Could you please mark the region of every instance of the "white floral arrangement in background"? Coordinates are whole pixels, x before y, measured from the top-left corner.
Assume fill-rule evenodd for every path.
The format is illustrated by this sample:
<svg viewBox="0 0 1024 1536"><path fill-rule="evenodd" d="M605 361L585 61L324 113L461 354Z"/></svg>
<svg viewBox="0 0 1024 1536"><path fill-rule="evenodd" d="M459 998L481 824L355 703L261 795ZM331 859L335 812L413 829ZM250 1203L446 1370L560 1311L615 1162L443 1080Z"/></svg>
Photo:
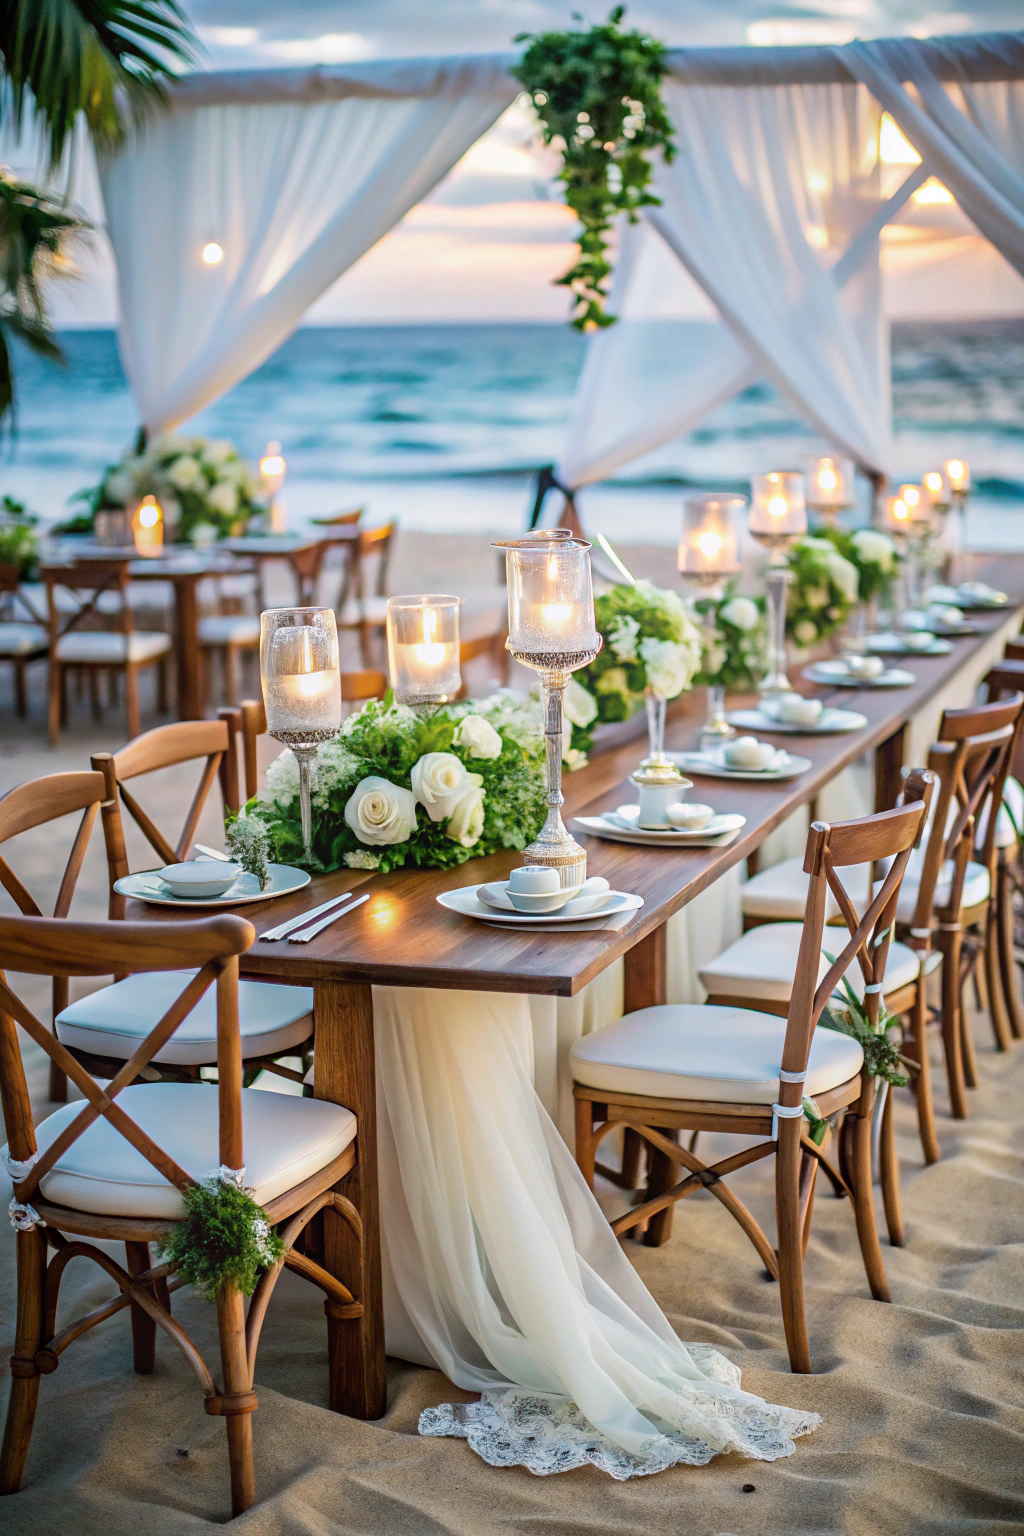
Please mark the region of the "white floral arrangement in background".
<svg viewBox="0 0 1024 1536"><path fill-rule="evenodd" d="M147 495L153 495L164 510L168 539L199 542L244 531L251 516L264 510L260 482L229 440L167 434L155 434L141 451L126 453L118 463L108 468L97 488L81 494L93 512L126 508Z"/></svg>

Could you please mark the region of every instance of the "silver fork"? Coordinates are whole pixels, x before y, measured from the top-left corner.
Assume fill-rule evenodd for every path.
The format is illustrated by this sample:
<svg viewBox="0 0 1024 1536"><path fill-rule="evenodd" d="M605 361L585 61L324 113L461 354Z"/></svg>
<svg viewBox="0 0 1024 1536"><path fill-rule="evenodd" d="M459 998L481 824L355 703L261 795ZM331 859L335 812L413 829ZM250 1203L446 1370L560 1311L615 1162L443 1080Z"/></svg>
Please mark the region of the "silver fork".
<svg viewBox="0 0 1024 1536"><path fill-rule="evenodd" d="M288 942L295 943L307 943L314 937L338 919L349 914L354 909L369 899L368 893L356 898L352 903L341 910L330 913L312 926L298 933L294 933L289 936Z"/></svg>

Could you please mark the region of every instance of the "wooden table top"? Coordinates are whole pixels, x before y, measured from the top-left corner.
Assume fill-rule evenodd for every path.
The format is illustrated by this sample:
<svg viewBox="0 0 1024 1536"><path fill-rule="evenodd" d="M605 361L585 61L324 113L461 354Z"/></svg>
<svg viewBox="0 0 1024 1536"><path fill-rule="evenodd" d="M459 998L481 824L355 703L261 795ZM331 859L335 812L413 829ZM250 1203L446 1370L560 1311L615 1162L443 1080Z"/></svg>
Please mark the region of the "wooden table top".
<svg viewBox="0 0 1024 1536"><path fill-rule="evenodd" d="M1000 560L999 583L1014 592L1014 607L970 617L979 634L956 641L946 657L905 657L916 683L903 689L825 690L800 682L801 691L856 709L867 717L867 726L848 734L775 738L813 763L796 779L766 783L696 778L696 793L713 801L717 811L742 813L748 821L736 840L725 848L664 850L587 838L588 871L643 897L644 905L622 929L540 934L489 927L441 908L435 897L446 889L503 878L522 860L519 853L495 855L446 871L399 870L386 875L347 870L317 877L303 891L264 905L239 909L261 932L347 889L365 889L371 899L307 944L257 943L241 959L243 973L278 977L293 983L336 980L571 996L757 847L773 829L810 800L844 767L896 734L985 643L988 635L1024 609L1024 555ZM637 764L644 723L636 717L585 768L563 778L566 820L577 814L599 812L636 798L626 779ZM704 694L702 690L670 707L665 739L669 751L692 748L703 716ZM150 918L160 909L136 907L132 916Z"/></svg>

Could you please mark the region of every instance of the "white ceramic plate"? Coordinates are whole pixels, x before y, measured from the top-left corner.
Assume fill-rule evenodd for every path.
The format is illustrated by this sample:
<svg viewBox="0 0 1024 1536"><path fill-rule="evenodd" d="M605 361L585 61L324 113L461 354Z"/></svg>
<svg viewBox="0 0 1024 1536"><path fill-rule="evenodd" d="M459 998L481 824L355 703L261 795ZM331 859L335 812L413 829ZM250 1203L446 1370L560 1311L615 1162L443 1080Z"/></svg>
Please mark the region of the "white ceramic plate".
<svg viewBox="0 0 1024 1536"><path fill-rule="evenodd" d="M746 818L738 814L717 815L706 827L694 832L676 828L658 829L641 829L636 824L639 808L635 805L618 808L619 812L607 813L602 816L574 818L575 823L585 831L612 841L627 842L643 846L682 847L719 847L733 841L746 822ZM632 816L624 816L622 812L633 812Z"/></svg>
<svg viewBox="0 0 1024 1536"><path fill-rule="evenodd" d="M901 616L904 629L927 633L946 638L972 637L979 632L969 623L955 624L946 624L935 618L930 617L925 610L909 610Z"/></svg>
<svg viewBox="0 0 1024 1536"><path fill-rule="evenodd" d="M592 906L584 913L571 913L572 902L554 914L531 915L501 911L482 902L477 895L478 886L473 885L439 894L436 899L445 908L459 914L497 925L529 928L602 923L615 914L638 909L643 906L643 898L629 893L609 891L607 904L596 910Z"/></svg>
<svg viewBox="0 0 1024 1536"><path fill-rule="evenodd" d="M568 915L574 917L591 915L592 910L605 907L610 893L607 881L601 880L602 889L587 891L585 886L580 887L578 893L560 906L537 912L524 914L516 908L508 896L506 880L477 886L478 897L483 903L502 913L521 915L556 915L570 909Z"/></svg>
<svg viewBox="0 0 1024 1536"><path fill-rule="evenodd" d="M777 781L790 779L804 772L812 766L812 760L789 754L786 766L769 769L735 769L727 767L715 756L698 752L688 753L671 753L665 753L671 760L686 771L705 776L736 780Z"/></svg>
<svg viewBox="0 0 1024 1536"><path fill-rule="evenodd" d="M721 835L727 832L740 829L746 824L746 818L738 813L720 813L713 816L709 822L699 829L675 827L651 829L639 827L639 804L629 804L618 807L614 812L605 814L601 819L620 822L628 831L640 831L660 839L668 835L689 840L695 838Z"/></svg>
<svg viewBox="0 0 1024 1536"><path fill-rule="evenodd" d="M962 587L937 586L930 588L926 595L929 602L936 602L959 607L966 610L983 610L996 609L1009 605L1009 595L980 583L980 590L975 591Z"/></svg>
<svg viewBox="0 0 1024 1536"><path fill-rule="evenodd" d="M952 648L950 641L933 636L930 646L923 649L917 649L907 644L903 636L895 632L887 632L867 637L867 648L870 652L883 655L930 656L940 656L949 654Z"/></svg>
<svg viewBox="0 0 1024 1536"><path fill-rule="evenodd" d="M892 688L912 685L916 680L914 674L903 668L889 668L874 678L859 678L847 671L844 663L840 660L828 660L810 664L803 669L803 676L808 680L819 684L859 689L864 688Z"/></svg>
<svg viewBox="0 0 1024 1536"><path fill-rule="evenodd" d="M844 733L861 729L868 724L867 717L857 712L836 708L825 708L816 724L812 726L785 723L777 720L757 709L733 711L726 715L728 723L742 730L778 734L810 735Z"/></svg>
<svg viewBox="0 0 1024 1536"><path fill-rule="evenodd" d="M155 870L138 873L119 878L113 886L118 893L150 904L190 909L217 907L230 907L264 901L299 890L309 884L311 877L308 872L296 867L269 864L270 880L267 888L261 891L254 876L243 872L230 889L220 897L186 898L174 896Z"/></svg>

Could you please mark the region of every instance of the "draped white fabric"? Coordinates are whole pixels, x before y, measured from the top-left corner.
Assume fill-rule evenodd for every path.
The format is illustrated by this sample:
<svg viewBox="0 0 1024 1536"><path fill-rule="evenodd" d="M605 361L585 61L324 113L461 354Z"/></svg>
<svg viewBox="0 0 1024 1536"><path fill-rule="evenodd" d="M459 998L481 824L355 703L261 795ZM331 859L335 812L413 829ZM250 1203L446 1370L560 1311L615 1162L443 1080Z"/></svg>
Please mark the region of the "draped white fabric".
<svg viewBox="0 0 1024 1536"><path fill-rule="evenodd" d="M387 69L378 65L356 94L339 96L321 89L320 98L206 103L202 85L180 92L170 110L153 119L130 148L102 162L101 173L108 228L118 263L121 356L147 429L168 429L197 412L256 367L287 337L316 298L422 199L513 99L515 86L498 61L463 59L404 69L395 65L390 89L385 89ZM202 248L212 241L223 247L223 260L215 266L203 263Z"/></svg>
<svg viewBox="0 0 1024 1536"><path fill-rule="evenodd" d="M441 1368L459 1387L488 1394L483 1404L429 1411L421 1420L422 1433L465 1434L484 1459L547 1474L590 1461L619 1478L654 1472L680 1462L700 1464L726 1449L766 1460L792 1453L792 1438L816 1427L818 1416L767 1404L739 1389L739 1371L709 1346L683 1346L631 1266L533 1087L533 1040L528 999L482 993L374 988L386 1326L389 1352Z"/></svg>
<svg viewBox="0 0 1024 1536"><path fill-rule="evenodd" d="M848 84L763 87L670 85L664 94L680 148L673 163L659 168L655 188L663 205L646 211L647 229L626 231L615 299L620 322L592 339L557 477L571 487L604 477L620 465L690 428L754 377L764 376L783 392L816 430L868 469L884 469L889 453L889 337L882 312L877 238L872 225L880 209L877 162L878 107L866 90ZM712 302L722 322L693 352L693 329L672 318L671 273L650 251L659 236Z"/></svg>

